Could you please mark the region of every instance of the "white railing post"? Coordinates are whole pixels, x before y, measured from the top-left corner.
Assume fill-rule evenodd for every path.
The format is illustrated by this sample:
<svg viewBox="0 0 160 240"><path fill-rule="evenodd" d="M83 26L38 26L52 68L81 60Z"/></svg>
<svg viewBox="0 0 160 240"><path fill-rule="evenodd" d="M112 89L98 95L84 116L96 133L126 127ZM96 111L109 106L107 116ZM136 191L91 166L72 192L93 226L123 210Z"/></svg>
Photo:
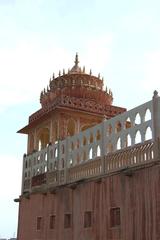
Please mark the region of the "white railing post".
<svg viewBox="0 0 160 240"><path fill-rule="evenodd" d="M66 137L65 141L66 141L65 147L65 151L64 166L64 183L67 183L68 179L68 175L67 171L68 167L69 153L69 142L68 144L69 140L69 137Z"/></svg>
<svg viewBox="0 0 160 240"><path fill-rule="evenodd" d="M104 163L105 159L104 161L106 149L105 139L106 131L105 127L106 123L105 125L106 119L104 119L104 120L101 124L101 129L102 133L101 131L102 138L101 143L101 165L102 169L101 170L102 174L103 174L105 170L104 165Z"/></svg>
<svg viewBox="0 0 160 240"><path fill-rule="evenodd" d="M24 186L24 178L25 174L24 174L25 160L26 154L23 155L23 160L22 173L22 181L21 190L21 194L23 194Z"/></svg>
<svg viewBox="0 0 160 240"><path fill-rule="evenodd" d="M153 140L155 144L153 145L155 145L154 150L155 160L158 160L159 158L159 147L160 131L160 96L159 98L158 93L155 89L152 102L153 109L152 122L152 130L153 128L152 134Z"/></svg>

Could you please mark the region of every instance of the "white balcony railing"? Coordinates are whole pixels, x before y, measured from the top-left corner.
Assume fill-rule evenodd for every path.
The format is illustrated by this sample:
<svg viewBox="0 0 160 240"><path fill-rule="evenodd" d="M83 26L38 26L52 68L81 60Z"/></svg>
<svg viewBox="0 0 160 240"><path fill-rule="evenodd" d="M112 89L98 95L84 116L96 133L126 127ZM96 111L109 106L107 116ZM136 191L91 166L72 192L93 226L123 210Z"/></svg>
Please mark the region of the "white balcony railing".
<svg viewBox="0 0 160 240"><path fill-rule="evenodd" d="M124 167L132 166L138 164L143 164L146 162L155 160L156 155L154 152L153 144L160 135L160 98L156 92L155 92L152 100L135 108L108 120L104 120L102 123L95 126L71 137L68 137L64 140L52 145L50 145L46 148L24 157L23 168L23 182L22 191L31 189L31 179L36 176L43 174L47 175L46 180L55 184L75 181L79 179L102 174L109 172L116 171ZM47 180L52 178L52 181Z"/></svg>

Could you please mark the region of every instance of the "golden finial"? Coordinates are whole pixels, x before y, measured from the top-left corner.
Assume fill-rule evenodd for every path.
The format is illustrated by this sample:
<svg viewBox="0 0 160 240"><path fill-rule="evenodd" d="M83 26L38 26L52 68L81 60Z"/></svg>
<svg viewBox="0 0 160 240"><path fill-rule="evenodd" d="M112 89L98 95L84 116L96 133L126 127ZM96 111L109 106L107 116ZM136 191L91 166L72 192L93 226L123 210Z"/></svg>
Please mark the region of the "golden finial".
<svg viewBox="0 0 160 240"><path fill-rule="evenodd" d="M78 58L78 53L76 53L75 60L75 66L78 66L79 61Z"/></svg>

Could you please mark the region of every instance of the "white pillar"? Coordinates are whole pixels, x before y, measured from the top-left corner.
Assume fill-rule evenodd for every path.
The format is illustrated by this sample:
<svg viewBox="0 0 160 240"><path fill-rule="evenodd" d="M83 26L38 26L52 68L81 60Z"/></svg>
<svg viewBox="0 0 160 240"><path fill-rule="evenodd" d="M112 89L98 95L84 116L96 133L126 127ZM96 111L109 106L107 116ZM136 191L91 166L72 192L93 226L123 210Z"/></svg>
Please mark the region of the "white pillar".
<svg viewBox="0 0 160 240"><path fill-rule="evenodd" d="M153 139L154 141L158 139L156 138L160 138L160 97L158 96L158 92L155 90L154 92L152 104L153 108L152 123L153 131L152 135L153 133Z"/></svg>

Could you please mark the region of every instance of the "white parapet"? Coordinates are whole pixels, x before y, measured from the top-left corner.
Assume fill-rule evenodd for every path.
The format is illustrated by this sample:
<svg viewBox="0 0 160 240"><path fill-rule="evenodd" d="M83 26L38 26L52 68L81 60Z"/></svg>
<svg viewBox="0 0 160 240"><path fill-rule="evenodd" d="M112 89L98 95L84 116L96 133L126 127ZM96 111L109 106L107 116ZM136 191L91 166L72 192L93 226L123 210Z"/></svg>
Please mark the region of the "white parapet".
<svg viewBox="0 0 160 240"><path fill-rule="evenodd" d="M118 150L122 151L137 144L142 144L148 140L155 141L160 135L160 97L155 93L152 100L141 105L133 109L120 114L115 117L108 120L105 120L101 123L91 128L81 132L71 137L68 137L64 140L51 145L42 150L29 155L24 158L23 171L23 182L26 180L31 180L32 177L46 172L50 172L60 170L69 169L81 165L88 164L89 161L97 161L97 158L103 158L109 154L117 151ZM28 190L30 187L30 182L28 185ZM99 168L99 172L102 170ZM64 178L66 177L64 174Z"/></svg>

